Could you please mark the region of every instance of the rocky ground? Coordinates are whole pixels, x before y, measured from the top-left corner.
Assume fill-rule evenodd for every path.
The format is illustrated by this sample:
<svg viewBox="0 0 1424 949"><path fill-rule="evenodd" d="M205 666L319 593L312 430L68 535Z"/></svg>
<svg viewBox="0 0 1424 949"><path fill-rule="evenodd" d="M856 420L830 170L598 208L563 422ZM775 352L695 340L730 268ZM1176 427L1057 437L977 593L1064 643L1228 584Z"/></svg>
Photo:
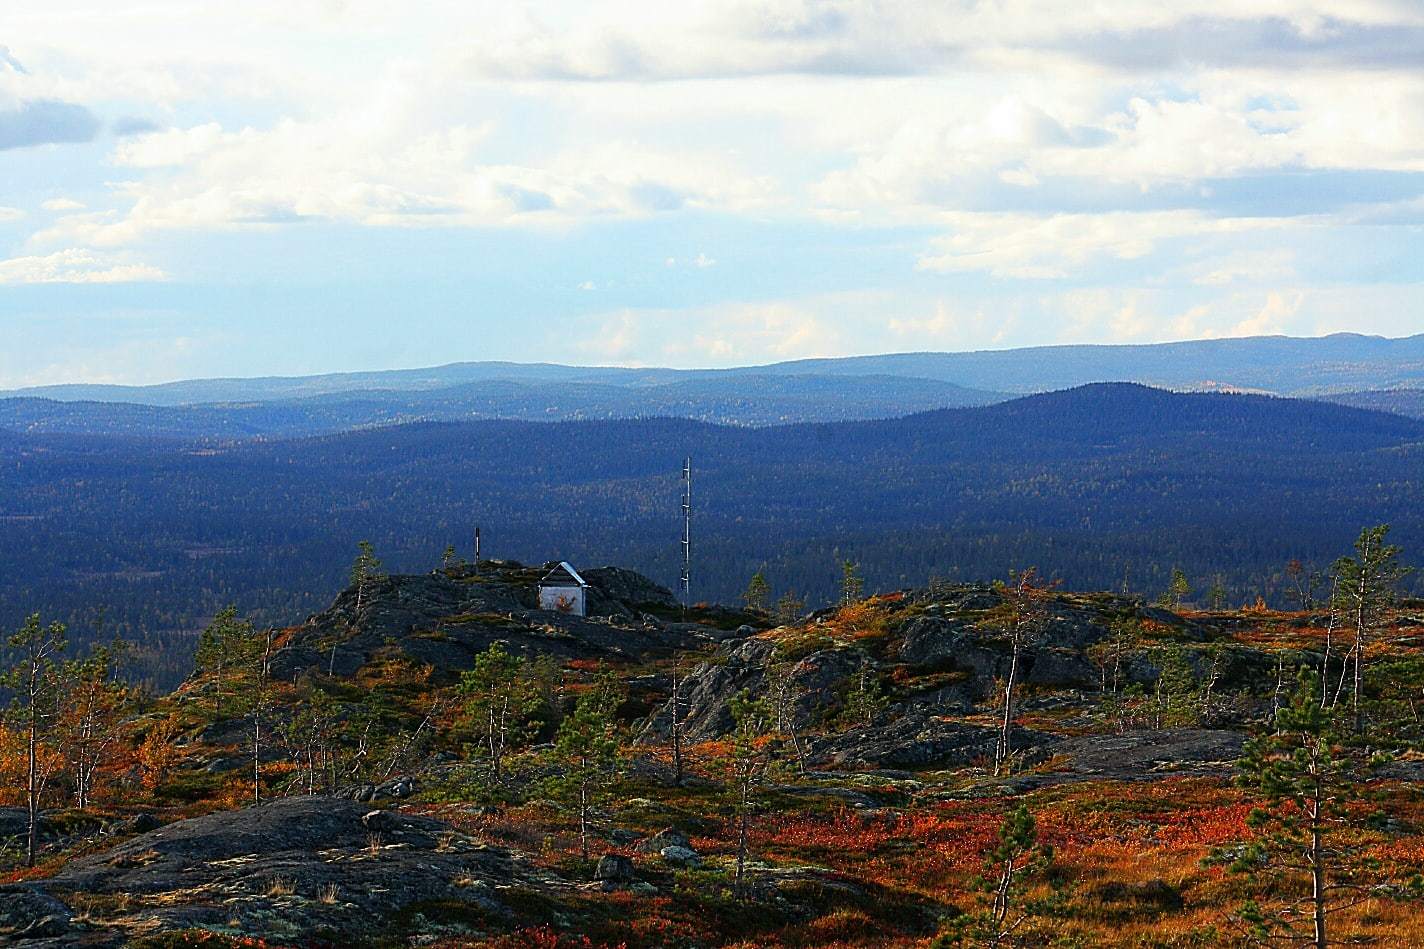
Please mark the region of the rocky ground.
<svg viewBox="0 0 1424 949"><path fill-rule="evenodd" d="M342 944L357 932L376 938L396 927L458 932L514 915L499 894L559 888L568 884L504 850L479 843L436 820L330 797L300 797L175 822L74 860L49 879L0 889L0 928L8 924L10 937L35 946L120 946L135 937L167 930L199 929L256 935L269 940Z"/></svg>
<svg viewBox="0 0 1424 949"><path fill-rule="evenodd" d="M1088 920L1118 917L1140 934L1222 895L1200 863L1206 847L1243 831L1246 807L1228 783L1251 722L1268 713L1278 670L1314 649L1312 617L1173 613L1112 595L1053 595L1041 636L1020 656L1020 707L1009 773L991 773L1002 685L1010 655L985 622L1002 597L987 585L903 592L773 626L765 616L726 609L681 610L670 592L626 570L589 570L591 615L582 618L537 610L533 585L546 569L493 562L424 576L387 578L361 594L349 589L329 609L282 633L276 677L307 686L333 668L332 686L358 695L380 684L393 655L423 673L391 692L414 707L451 685L492 642L524 657L553 656L578 680L596 666L616 670L627 684L625 772L615 793L597 805L586 859L569 809L542 797L548 733L512 762L503 789L471 798L468 750L454 740L430 744L397 772L344 786L336 796L305 796L295 783L269 785L289 796L247 807L217 792L239 786L251 760L242 719L195 715L209 700L198 682L174 696L181 754L165 806L47 814L40 830L48 860L37 872L17 871L0 890L0 943L33 947L226 945L200 939L251 937L273 946L685 947L788 945L919 946L961 907L1006 800L1033 799L1061 852L1090 883ZM742 899L729 890L737 851L724 751L734 698L743 693L776 700L779 759L760 784ZM1150 704L1169 651L1195 688L1186 725L1159 711L1160 728L1121 711L1127 701ZM1128 622L1147 642L1113 666L1111 695L1103 649ZM676 683L688 776L676 784L668 755ZM1420 781L1420 762L1402 759L1381 773L1398 783ZM24 812L0 808L0 839L20 839ZM290 765L275 747L262 760L275 776ZM1412 823L1400 819L1390 841L1412 841ZM868 682L877 683L874 702L852 698Z"/></svg>
<svg viewBox="0 0 1424 949"><path fill-rule="evenodd" d="M593 568L582 573L590 586L586 618L537 608L537 582L553 565L527 567L513 562L482 561L479 571L467 565L426 575L385 577L360 591L353 587L343 592L328 610L310 617L288 635L274 665L274 675L289 679L307 670L329 670L350 676L393 643L409 659L431 665L443 680L473 664L473 657L496 641L523 655L551 655L563 661L578 660L620 662L639 661L712 644L757 618L733 610L695 609L685 618L673 593L634 572L615 567Z"/></svg>

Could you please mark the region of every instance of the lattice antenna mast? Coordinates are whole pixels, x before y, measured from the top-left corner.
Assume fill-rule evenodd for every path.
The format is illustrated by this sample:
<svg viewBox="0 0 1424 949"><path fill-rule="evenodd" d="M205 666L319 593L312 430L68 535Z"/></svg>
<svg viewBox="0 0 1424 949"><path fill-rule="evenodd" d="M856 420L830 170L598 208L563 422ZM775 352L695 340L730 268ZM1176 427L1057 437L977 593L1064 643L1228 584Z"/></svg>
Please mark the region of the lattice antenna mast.
<svg viewBox="0 0 1424 949"><path fill-rule="evenodd" d="M685 460L682 475L683 485L682 508L683 518L682 557L683 561L680 582L684 610L691 605L690 590L691 536L692 506L692 464L689 456Z"/></svg>

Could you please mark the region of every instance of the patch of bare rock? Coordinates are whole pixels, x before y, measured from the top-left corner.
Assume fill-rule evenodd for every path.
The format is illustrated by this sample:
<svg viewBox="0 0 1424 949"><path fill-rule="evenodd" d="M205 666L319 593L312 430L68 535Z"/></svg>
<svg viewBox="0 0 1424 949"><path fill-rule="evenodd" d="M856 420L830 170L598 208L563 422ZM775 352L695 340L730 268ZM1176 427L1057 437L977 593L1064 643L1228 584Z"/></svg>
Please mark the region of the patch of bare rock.
<svg viewBox="0 0 1424 949"><path fill-rule="evenodd" d="M119 946L138 934L194 927L256 936L278 942L300 937L308 942L358 946L380 936L399 936L405 930L459 934L511 918L504 897L516 891L551 890L567 884L505 849L483 845L442 822L332 797L300 797L184 820L139 835L109 849L75 859L51 879L0 888L0 943L39 949L64 946Z"/></svg>

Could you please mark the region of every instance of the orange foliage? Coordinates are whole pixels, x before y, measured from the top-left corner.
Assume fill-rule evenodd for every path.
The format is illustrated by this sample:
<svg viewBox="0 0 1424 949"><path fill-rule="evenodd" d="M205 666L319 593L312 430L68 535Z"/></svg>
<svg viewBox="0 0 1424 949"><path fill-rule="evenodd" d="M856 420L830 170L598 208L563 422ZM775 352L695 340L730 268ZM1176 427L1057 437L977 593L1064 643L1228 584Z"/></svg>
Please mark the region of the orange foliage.
<svg viewBox="0 0 1424 949"><path fill-rule="evenodd" d="M179 758L179 751L174 742L178 729L178 722L174 716L170 716L153 725L145 736L135 754L140 771L142 786L151 793L166 780Z"/></svg>
<svg viewBox="0 0 1424 949"><path fill-rule="evenodd" d="M492 949L627 949L627 942L620 942L613 946L602 943L595 943L586 936L577 936L559 932L546 924L538 927L522 929L510 934L496 939L488 944Z"/></svg>

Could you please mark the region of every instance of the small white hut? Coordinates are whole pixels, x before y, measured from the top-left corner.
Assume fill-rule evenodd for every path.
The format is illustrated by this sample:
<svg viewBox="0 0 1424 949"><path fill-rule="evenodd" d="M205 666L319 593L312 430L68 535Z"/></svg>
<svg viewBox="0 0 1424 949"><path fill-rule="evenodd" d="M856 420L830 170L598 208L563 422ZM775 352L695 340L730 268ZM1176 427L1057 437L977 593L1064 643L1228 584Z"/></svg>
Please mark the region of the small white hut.
<svg viewBox="0 0 1424 949"><path fill-rule="evenodd" d="M541 580L538 586L539 608L545 610L556 611L581 617L586 615L586 599L588 584L568 562L561 562Z"/></svg>

